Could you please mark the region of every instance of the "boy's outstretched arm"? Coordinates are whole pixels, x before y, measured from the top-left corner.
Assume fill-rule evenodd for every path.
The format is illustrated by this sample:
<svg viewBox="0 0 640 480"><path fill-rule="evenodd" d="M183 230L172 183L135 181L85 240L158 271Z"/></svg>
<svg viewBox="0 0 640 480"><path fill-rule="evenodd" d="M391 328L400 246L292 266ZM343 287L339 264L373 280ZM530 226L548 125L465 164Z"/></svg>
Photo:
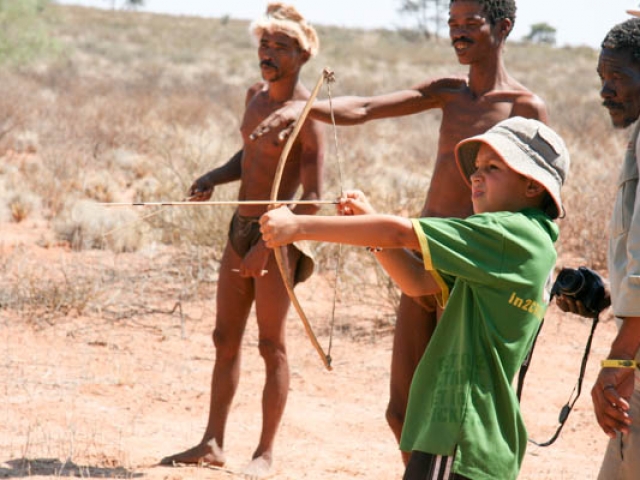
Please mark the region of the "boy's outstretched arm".
<svg viewBox="0 0 640 480"><path fill-rule="evenodd" d="M286 206L269 211L260 218L261 231L265 242L272 248L303 240L339 243L357 246L375 246L385 248L407 248L419 250L419 243L409 219L397 216L372 213L368 215L340 216L317 216L295 215Z"/></svg>
<svg viewBox="0 0 640 480"><path fill-rule="evenodd" d="M272 248L303 240L310 240L345 244L365 247L374 246L383 250L375 254L380 264L407 295L415 296L439 292L439 287L432 277L424 268L424 263L408 250L420 250L419 242L410 220L399 216L375 214L348 216L319 216L295 215L288 208L282 207L268 212L261 217L260 222L263 239L267 245Z"/></svg>

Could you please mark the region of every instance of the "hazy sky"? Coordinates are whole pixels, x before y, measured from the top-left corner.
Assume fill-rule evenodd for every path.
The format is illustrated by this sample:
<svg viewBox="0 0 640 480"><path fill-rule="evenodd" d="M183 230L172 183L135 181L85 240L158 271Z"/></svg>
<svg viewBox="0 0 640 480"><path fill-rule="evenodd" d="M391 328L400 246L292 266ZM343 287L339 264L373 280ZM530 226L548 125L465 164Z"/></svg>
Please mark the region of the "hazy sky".
<svg viewBox="0 0 640 480"><path fill-rule="evenodd" d="M557 29L556 37L558 46L571 45L587 45L597 49L603 37L612 26L628 18L625 9L638 8L639 0L517 0L518 12L513 38L518 39L528 34L532 24L545 22ZM407 18L397 13L401 0L286 0L296 6L311 23L353 27L382 27L393 28L397 26L407 25ZM145 0L145 11L183 15L196 15L210 17L220 17L226 15L240 19L253 19L263 13L268 2L264 0ZM58 3L64 3L109 8L113 0L58 0ZM115 0L117 5L122 5L125 0Z"/></svg>

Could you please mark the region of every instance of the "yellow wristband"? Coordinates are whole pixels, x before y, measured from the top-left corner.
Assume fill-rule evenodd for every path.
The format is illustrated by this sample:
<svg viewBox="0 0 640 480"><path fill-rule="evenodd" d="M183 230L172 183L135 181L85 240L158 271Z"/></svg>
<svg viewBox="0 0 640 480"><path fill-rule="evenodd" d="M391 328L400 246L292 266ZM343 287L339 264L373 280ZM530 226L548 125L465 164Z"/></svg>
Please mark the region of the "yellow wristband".
<svg viewBox="0 0 640 480"><path fill-rule="evenodd" d="M611 359L601 360L601 368L638 368L638 363L634 360L623 360Z"/></svg>

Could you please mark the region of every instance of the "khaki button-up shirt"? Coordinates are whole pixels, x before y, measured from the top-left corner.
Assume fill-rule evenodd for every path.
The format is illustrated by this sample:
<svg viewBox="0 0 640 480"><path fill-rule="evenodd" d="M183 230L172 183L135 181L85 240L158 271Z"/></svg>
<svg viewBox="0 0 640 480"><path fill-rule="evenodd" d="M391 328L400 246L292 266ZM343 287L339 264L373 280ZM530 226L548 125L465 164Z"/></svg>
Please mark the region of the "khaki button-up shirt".
<svg viewBox="0 0 640 480"><path fill-rule="evenodd" d="M610 288L613 312L616 317L640 317L640 194L638 194L639 180L639 171L638 166L640 147L640 122L636 122L620 173L616 198L610 224L610 235L608 261ZM636 360L640 360L640 350L636 355Z"/></svg>

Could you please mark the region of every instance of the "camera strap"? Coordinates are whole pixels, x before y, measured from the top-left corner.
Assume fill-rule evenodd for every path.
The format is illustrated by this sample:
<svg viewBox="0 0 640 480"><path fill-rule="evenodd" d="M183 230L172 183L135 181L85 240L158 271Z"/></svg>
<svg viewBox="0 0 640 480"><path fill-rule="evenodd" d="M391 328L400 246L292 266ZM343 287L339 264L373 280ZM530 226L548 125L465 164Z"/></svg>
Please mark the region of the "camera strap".
<svg viewBox="0 0 640 480"><path fill-rule="evenodd" d="M597 314L593 320L590 333L586 343L583 355L579 375L576 384L573 389L567 402L561 409L558 420L559 424L556 431L552 437L545 442L540 443L530 438L529 442L541 447L545 447L554 443L559 436L566 422L568 417L581 393L587 363L591 348L592 342L596 327L599 321L599 314ZM520 402L525 377L530 364L534 349L540 332L544 323L543 319L537 333L530 350L525 358L519 372L517 390L517 397Z"/></svg>

